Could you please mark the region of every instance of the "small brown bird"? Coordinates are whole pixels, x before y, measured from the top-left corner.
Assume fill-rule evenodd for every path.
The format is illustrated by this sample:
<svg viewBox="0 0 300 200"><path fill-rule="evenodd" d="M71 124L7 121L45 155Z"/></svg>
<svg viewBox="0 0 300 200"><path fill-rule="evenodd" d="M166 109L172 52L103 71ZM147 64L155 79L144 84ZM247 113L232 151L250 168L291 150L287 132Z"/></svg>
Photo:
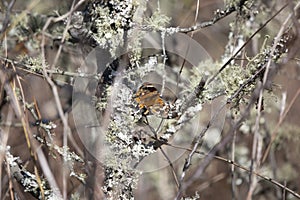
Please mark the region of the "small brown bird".
<svg viewBox="0 0 300 200"><path fill-rule="evenodd" d="M134 96L134 100L138 103L139 107L142 111L142 114L146 116L146 115L153 114L160 117L165 118L172 118L173 114L170 114L170 109L171 105L169 100L174 99L172 100L176 99L176 95L170 90L166 88L164 93L166 93L165 95L161 95L158 88L161 88L161 85L157 84L153 84L148 82L144 82L139 88Z"/></svg>

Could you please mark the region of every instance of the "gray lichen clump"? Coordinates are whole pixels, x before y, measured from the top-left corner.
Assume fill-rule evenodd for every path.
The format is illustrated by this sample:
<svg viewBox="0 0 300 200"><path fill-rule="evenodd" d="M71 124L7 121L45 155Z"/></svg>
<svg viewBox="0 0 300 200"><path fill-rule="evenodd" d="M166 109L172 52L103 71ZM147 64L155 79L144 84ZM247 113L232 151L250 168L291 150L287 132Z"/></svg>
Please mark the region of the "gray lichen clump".
<svg viewBox="0 0 300 200"><path fill-rule="evenodd" d="M122 48L126 39L127 31L133 27L133 16L135 12L139 2L132 0L119 1L115 0L109 0L107 1L94 1L90 2L85 11L80 13L80 11L76 12L72 19L72 26L69 32L74 40L86 41L88 45L93 46L97 46L105 49L109 49L112 56L117 54L118 48Z"/></svg>

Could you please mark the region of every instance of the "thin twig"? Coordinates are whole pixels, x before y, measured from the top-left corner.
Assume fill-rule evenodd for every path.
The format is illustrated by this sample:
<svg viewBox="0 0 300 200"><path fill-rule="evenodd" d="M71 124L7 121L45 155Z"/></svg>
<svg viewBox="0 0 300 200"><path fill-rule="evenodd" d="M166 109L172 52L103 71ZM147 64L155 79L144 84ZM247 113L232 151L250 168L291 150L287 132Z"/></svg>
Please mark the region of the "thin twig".
<svg viewBox="0 0 300 200"><path fill-rule="evenodd" d="M255 123L254 133L252 150L251 167L250 166L251 171L256 169L257 167L259 168L261 164L261 146L259 146L259 143L261 143L262 138L260 137L259 132L259 123L261 116L261 115L263 96L264 87L261 87L260 93L259 95L258 104L257 115ZM283 23L275 39L273 47L272 47L270 55L273 56L279 42L283 33L286 28L287 25L293 14L289 14L289 15ZM256 177L251 175L251 172L250 175L250 187L247 196L247 200L250 200L256 186L256 180L252 180L252 178L255 179ZM269 77L269 73L271 64L273 59L269 59L266 65L266 69L264 73L262 85L265 86ZM299 1L298 6L300 3Z"/></svg>
<svg viewBox="0 0 300 200"><path fill-rule="evenodd" d="M75 0L73 0L73 2L70 9L68 17L67 23L62 36L59 47L57 51L53 62L50 68L51 69L55 66L56 66L58 60L62 50L63 45L61 44L64 44L65 40L65 39L67 36L71 21L71 16L74 11Z"/></svg>
<svg viewBox="0 0 300 200"><path fill-rule="evenodd" d="M236 191L235 174L235 168L233 164L231 167L231 188L232 196L232 200L235 200L236 198ZM235 159L235 151L236 135L236 131L234 131L233 136L231 148L231 159L234 163Z"/></svg>
<svg viewBox="0 0 300 200"><path fill-rule="evenodd" d="M246 87L248 83L249 83L260 73L263 68L263 66L256 74L251 77L243 84L240 87L231 97L227 99L227 102L220 106L219 111L215 113L211 120L209 121L207 125L197 136L196 141L185 162L180 180L180 190L177 194L176 199L180 198L181 194L189 185L193 183L192 181L188 181L184 186L182 184L187 170L191 165L191 160L193 156L197 151L197 150L202 138L213 122L216 118L219 112L225 107L227 103L231 102L239 93L242 89L242 88ZM209 163L215 154L217 150L218 150L226 144L233 138L233 134L250 113L250 110L256 101L258 97L258 91L254 91L248 104L245 110L241 115L240 119L236 121L228 132L229 134L223 141L216 146L204 160L201 168L198 168L197 172L196 173L198 178L205 168Z"/></svg>
<svg viewBox="0 0 300 200"><path fill-rule="evenodd" d="M206 85L210 84L230 63L231 61L235 59L235 58L247 44L251 41L253 37L257 34L271 21L281 12L287 7L288 3L285 4L285 5L270 18L259 28L255 31L241 47L230 57L226 63L222 65L222 66L218 71L218 72L213 75L207 82Z"/></svg>
<svg viewBox="0 0 300 200"><path fill-rule="evenodd" d="M39 173L37 166L38 159L36 154L34 151L32 141L32 136L31 132L29 128L29 123L23 111L25 109L21 109L21 107L20 103L18 99L18 95L16 93L15 87L14 80L11 80L11 77L6 77L4 72L2 71L4 70L0 70L0 78L6 92L10 98L13 109L16 116L20 119L23 129L24 134L26 141L27 146L34 164L34 171L36 178L40 191L40 195L42 199L45 199L45 196L44 191ZM17 81L22 91L22 86L21 84L18 76L16 76ZM24 101L25 103L23 91L22 93L23 103Z"/></svg>
<svg viewBox="0 0 300 200"><path fill-rule="evenodd" d="M47 68L46 70L47 74L52 74L56 75L67 76L76 78L77 77L84 78L88 78L97 80L101 79L98 76L98 75L86 73L82 73L66 71L57 68L55 69L49 69ZM19 70L21 70L25 72L30 73L37 76L42 77L43 77L43 72L35 71L33 70L32 66L24 64L20 62L0 56L0 60L1 59L6 62L7 62L17 66L14 66ZM24 69L25 68L27 69Z"/></svg>
<svg viewBox="0 0 300 200"><path fill-rule="evenodd" d="M300 95L300 88L298 88L298 89L293 97L291 101L284 112L283 115L281 115L278 122L274 128L272 133L271 134L271 140L268 145L267 148L264 153L263 156L261 163L264 163L268 155L272 145L278 134L279 128L283 122L290 110L296 101L297 99Z"/></svg>
<svg viewBox="0 0 300 200"><path fill-rule="evenodd" d="M262 179L272 183L283 190L285 190L290 193L297 198L300 199L300 194L287 187L285 184L282 184L275 180L269 177L263 175L256 171L253 171L252 173ZM238 163L228 159L224 158L223 157L214 155L213 158L229 164L232 165L233 165L238 168L249 173L250 173L250 169L239 164ZM191 152L193 150L189 148L179 147L181 146L175 146L171 144L167 143L164 144L174 148L184 150ZM208 156L207 154L199 151L194 152L199 155Z"/></svg>
<svg viewBox="0 0 300 200"><path fill-rule="evenodd" d="M175 168L174 168L173 164L166 153L162 148L161 145L159 148L163 155L167 160L171 169L172 175L175 181L177 189L179 189L179 183Z"/></svg>
<svg viewBox="0 0 300 200"><path fill-rule="evenodd" d="M200 23L200 24L192 26L193 27L183 28L178 28L179 32L186 33L192 32L193 31L197 31L197 30L211 26L222 19L226 17L235 11L236 11L236 9L235 7L232 7L228 8L224 11L217 10L216 13L215 17L212 20Z"/></svg>
<svg viewBox="0 0 300 200"><path fill-rule="evenodd" d="M71 10L65 14L59 17L55 18L52 17L48 19L43 28L42 33L41 49L42 51L42 60L43 74L46 80L50 86L51 86L53 95L55 100L59 115L62 121L63 125L63 133L64 137L70 137L71 135L70 126L69 128L67 117L64 113L60 99L57 88L55 84L50 77L47 72L46 68L47 68L46 64L45 49L45 34L47 29L51 23L52 22L57 22L63 20L68 17L71 17L71 15L75 9L81 5L85 0L81 0L74 6L72 6ZM66 176L64 176L63 193L64 198L68 197L67 196L67 188L66 182L65 180ZM64 144L66 144L66 140L64 139Z"/></svg>

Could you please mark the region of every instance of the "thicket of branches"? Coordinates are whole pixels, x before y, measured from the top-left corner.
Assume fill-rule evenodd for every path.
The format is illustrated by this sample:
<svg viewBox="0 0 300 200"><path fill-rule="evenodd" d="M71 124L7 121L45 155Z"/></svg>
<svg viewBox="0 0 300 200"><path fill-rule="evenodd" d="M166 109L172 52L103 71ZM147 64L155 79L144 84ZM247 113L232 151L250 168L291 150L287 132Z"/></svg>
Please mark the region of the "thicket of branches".
<svg viewBox="0 0 300 200"><path fill-rule="evenodd" d="M248 0L178 1L98 0L58 1L11 1L1 1L1 18L0 127L1 199L300 199L299 124L299 64L300 0L278 1Z"/></svg>

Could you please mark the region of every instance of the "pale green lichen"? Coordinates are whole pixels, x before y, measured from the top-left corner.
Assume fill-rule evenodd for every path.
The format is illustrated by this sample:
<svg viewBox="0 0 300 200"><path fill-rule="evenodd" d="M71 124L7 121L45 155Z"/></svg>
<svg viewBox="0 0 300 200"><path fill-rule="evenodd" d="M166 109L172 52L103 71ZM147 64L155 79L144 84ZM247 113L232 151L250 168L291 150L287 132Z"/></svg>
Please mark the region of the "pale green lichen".
<svg viewBox="0 0 300 200"><path fill-rule="evenodd" d="M132 18L134 14L136 9L137 3L138 2L130 0L122 1L114 0L110 0L109 2L103 5L101 4L97 5L93 11L92 16L92 21L94 21L96 31L91 33L92 36L101 48L109 49L112 56L118 55L119 48L123 47L124 43L124 36L125 32L131 28L133 24L132 23Z"/></svg>
<svg viewBox="0 0 300 200"><path fill-rule="evenodd" d="M194 88L198 85L201 79L206 80L209 78L207 77L212 77L218 70L221 66L219 62L214 62L211 60L206 60L206 61L199 63L198 67L193 67L190 72L185 72L188 74L183 74L183 76L189 77L190 85L190 91L187 92L191 93L192 92ZM204 102L212 100L220 95L225 92L225 87L222 80L218 77L213 81L213 82L208 85L205 86L205 90L201 93L201 96L199 100L200 102L204 103Z"/></svg>
<svg viewBox="0 0 300 200"><path fill-rule="evenodd" d="M42 60L43 61L41 56L34 57L26 56L22 56L18 58L22 61L20 62L25 65L27 69L28 68L31 71L37 73L42 73L43 69L43 64Z"/></svg>
<svg viewBox="0 0 300 200"><path fill-rule="evenodd" d="M50 141L52 142L44 141L46 140L35 135L35 139L41 143L42 144L46 144L49 149L51 150L51 154L54 159L56 159L56 154L60 154L63 159L70 172L69 176L71 177L72 176L76 178L83 183L87 183L85 181L87 177L88 176L84 173L76 172L74 167L76 163L80 163L83 164L84 162L84 160L78 155L74 152L71 151L69 147L65 146L61 147L53 143L53 140Z"/></svg>
<svg viewBox="0 0 300 200"><path fill-rule="evenodd" d="M181 200L196 200L200 199L200 194L199 196L198 192L195 192L195 195L190 197L182 197Z"/></svg>
<svg viewBox="0 0 300 200"><path fill-rule="evenodd" d="M287 142L296 143L300 142L300 131L299 126L297 126L290 124L286 124L288 125L281 126L278 130L278 136L275 138L273 146L276 150L280 151L284 150L286 143ZM298 148L293 149L296 154L299 154L300 152L300 148L296 145ZM276 126L273 124L268 125L271 127L272 127Z"/></svg>
<svg viewBox="0 0 300 200"><path fill-rule="evenodd" d="M103 89L105 89L106 94L99 97L95 97L95 95L92 100L92 101L94 104L96 109L101 112L105 110L107 108L108 104L108 97L112 96L111 95L111 86L107 86Z"/></svg>
<svg viewBox="0 0 300 200"><path fill-rule="evenodd" d="M153 31L159 31L164 30L167 25L169 24L171 19L167 16L162 13L161 12L160 10L156 10L152 15L150 18L145 19L145 28L146 26L148 30L149 29Z"/></svg>

